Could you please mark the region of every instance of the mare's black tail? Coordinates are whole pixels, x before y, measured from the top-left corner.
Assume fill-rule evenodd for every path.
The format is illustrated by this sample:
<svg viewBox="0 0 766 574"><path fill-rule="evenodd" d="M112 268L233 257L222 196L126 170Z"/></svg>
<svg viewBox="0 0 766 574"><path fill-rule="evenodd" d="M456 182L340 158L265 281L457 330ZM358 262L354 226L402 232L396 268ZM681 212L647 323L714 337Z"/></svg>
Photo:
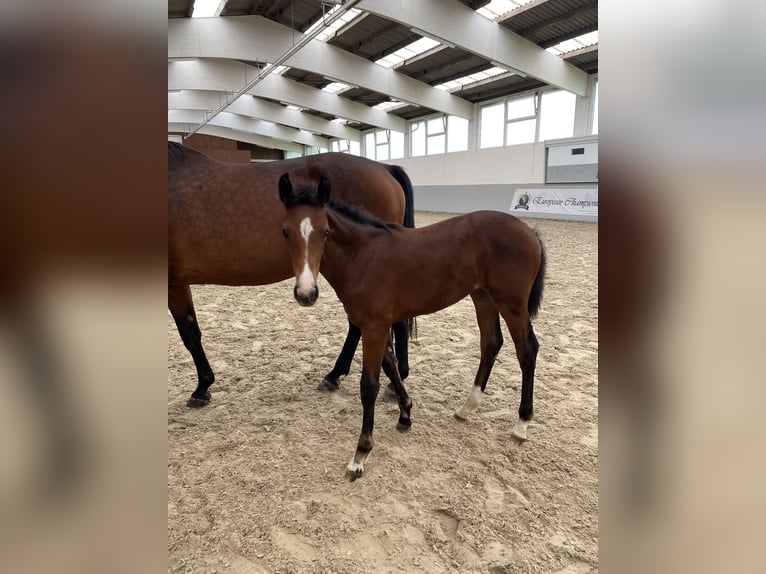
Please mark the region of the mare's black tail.
<svg viewBox="0 0 766 574"><path fill-rule="evenodd" d="M393 165L389 167L391 175L395 178L400 185L403 191L405 199L405 212L402 223L404 227L415 228L414 213L414 193L411 181L405 171L401 166ZM417 338L417 329L416 318L407 319L407 330L410 338ZM402 340L398 339L396 342L399 356L404 351L406 353L407 339Z"/></svg>
<svg viewBox="0 0 766 574"><path fill-rule="evenodd" d="M535 317L540 307L542 299L544 287L544 277L546 269L546 255L544 245L537 231L534 231L540 243L541 251L541 257L540 266L534 281L528 301L528 312L530 319Z"/></svg>
<svg viewBox="0 0 766 574"><path fill-rule="evenodd" d="M405 212L402 224L406 227L413 228L415 227L414 216L414 197L412 184L408 176L402 167L394 165L395 166L389 166L391 175L395 178L402 188L405 198Z"/></svg>

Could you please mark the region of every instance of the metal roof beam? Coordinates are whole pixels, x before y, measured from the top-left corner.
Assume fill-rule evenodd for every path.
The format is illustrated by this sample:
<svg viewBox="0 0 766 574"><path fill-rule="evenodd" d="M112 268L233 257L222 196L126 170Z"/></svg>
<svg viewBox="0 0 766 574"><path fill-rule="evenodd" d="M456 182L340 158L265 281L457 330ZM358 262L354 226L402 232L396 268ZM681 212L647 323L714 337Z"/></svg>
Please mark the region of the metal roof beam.
<svg viewBox="0 0 766 574"><path fill-rule="evenodd" d="M196 133L220 137L252 144L269 149L277 149L299 153L304 153L304 146L299 144L260 136L245 131L207 124ZM179 133L183 134L187 132L189 128L189 124L173 122L168 124L168 132Z"/></svg>
<svg viewBox="0 0 766 574"><path fill-rule="evenodd" d="M238 60L275 62L298 42L303 39L303 35L287 27L258 16L239 16L235 17L169 20L168 25L168 58L222 58ZM293 54L283 63L288 66L306 70L332 78L336 80L417 104L421 106L468 119L472 118L472 104L462 99L396 72L382 67L344 50L317 40L311 40L306 47ZM279 93L269 96L275 99L284 99ZM244 82L234 93L242 89Z"/></svg>
<svg viewBox="0 0 766 574"><path fill-rule="evenodd" d="M361 132L336 122L330 121L298 111L245 94L228 107L227 111L237 114L273 122L291 127L322 134L326 137L333 137L361 142ZM168 93L168 110L176 109L209 111L217 109L230 95L226 93L200 90L184 90L177 92Z"/></svg>
<svg viewBox="0 0 766 574"><path fill-rule="evenodd" d="M385 129L406 132L407 121L394 115L305 85L282 76L271 74L247 93L255 96L279 100L299 107L312 109L343 118ZM258 69L240 62L215 59L193 59L168 62L168 90L209 90L234 93L251 77L258 74Z"/></svg>
<svg viewBox="0 0 766 574"><path fill-rule="evenodd" d="M221 112L206 123L219 126L243 131L290 142L319 147L329 148L329 140L327 139L299 129L285 127L274 123L255 119L227 112ZM168 110L168 124L199 124L207 119L205 111L189 110Z"/></svg>
<svg viewBox="0 0 766 574"><path fill-rule="evenodd" d="M424 31L430 36L448 42L512 70L518 70L531 77L582 96L587 95L588 75L582 71L519 35L485 18L459 2L439 0L419 0L415 2L402 2L398 0L360 0L358 8Z"/></svg>

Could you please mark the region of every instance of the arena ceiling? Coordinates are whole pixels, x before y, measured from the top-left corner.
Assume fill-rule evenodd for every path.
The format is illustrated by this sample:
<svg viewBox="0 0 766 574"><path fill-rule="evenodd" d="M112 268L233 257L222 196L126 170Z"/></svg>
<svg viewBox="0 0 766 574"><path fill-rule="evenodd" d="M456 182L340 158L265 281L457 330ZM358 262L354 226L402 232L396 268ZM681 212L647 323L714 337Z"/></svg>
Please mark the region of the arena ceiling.
<svg viewBox="0 0 766 574"><path fill-rule="evenodd" d="M475 103L551 85L583 96L588 92L588 76L598 72L598 0L418 0L414 2L384 0L221 0L213 17L191 18L196 0L168 0L168 132L207 133L274 148L299 151L303 145L327 147L331 137L361 141L363 131L374 127L405 132L407 120L438 112L470 118Z"/></svg>

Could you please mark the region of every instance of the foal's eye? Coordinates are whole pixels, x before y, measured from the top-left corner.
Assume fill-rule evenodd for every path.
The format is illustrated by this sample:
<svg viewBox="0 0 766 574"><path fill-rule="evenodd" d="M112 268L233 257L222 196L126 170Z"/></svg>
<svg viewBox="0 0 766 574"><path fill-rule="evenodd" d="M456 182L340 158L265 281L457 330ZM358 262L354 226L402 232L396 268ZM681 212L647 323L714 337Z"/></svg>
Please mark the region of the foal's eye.
<svg viewBox="0 0 766 574"><path fill-rule="evenodd" d="M322 239L323 243L328 237L330 233L330 231L329 229L325 229L322 235Z"/></svg>
<svg viewBox="0 0 766 574"><path fill-rule="evenodd" d="M285 239L289 238L288 237L288 232L286 228L283 228L282 227L281 232Z"/></svg>

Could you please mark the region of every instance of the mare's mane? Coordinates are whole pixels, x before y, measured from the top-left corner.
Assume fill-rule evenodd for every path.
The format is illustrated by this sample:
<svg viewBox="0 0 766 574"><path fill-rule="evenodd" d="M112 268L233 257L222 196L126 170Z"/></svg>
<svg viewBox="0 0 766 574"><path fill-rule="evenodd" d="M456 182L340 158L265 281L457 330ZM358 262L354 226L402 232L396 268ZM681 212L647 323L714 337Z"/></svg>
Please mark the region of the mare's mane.
<svg viewBox="0 0 766 574"><path fill-rule="evenodd" d="M169 167L186 159L195 156L199 157L200 156L210 159L209 157L194 149L172 141L168 141L168 161Z"/></svg>

